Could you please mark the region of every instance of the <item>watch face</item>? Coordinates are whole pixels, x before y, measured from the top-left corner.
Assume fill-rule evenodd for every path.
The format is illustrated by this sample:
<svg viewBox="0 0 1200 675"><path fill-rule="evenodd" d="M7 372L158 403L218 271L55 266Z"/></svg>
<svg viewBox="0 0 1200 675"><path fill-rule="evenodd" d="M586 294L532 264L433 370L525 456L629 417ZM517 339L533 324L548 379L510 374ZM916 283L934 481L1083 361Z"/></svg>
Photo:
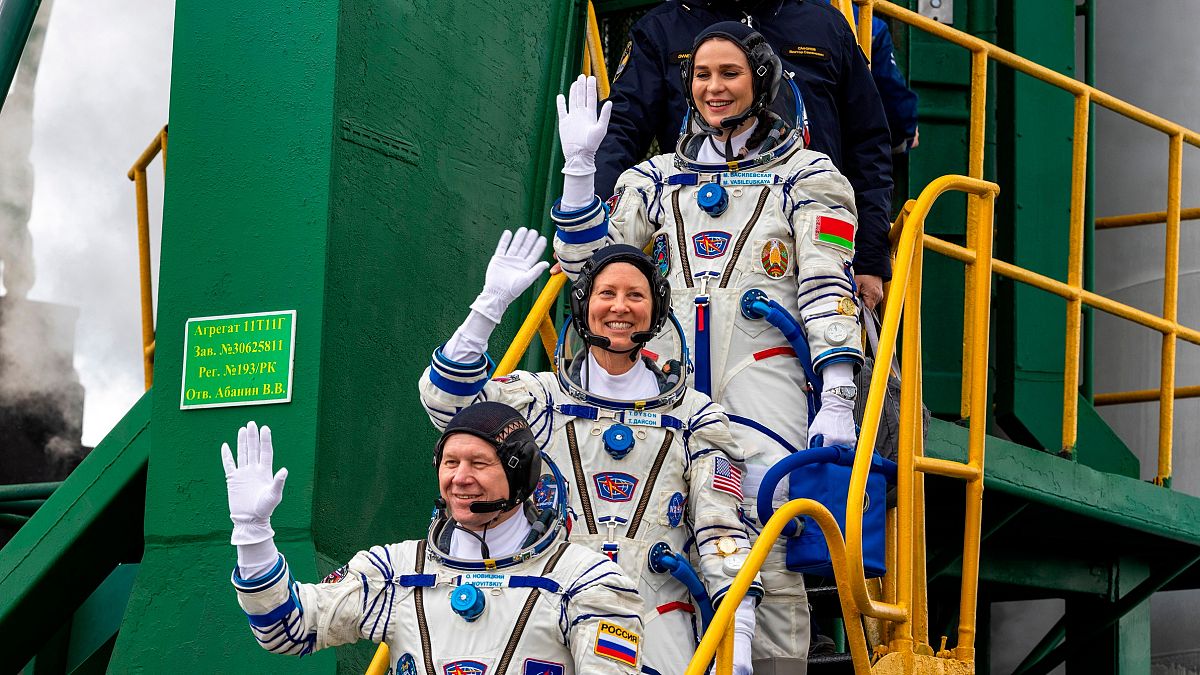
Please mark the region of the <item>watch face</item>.
<svg viewBox="0 0 1200 675"><path fill-rule="evenodd" d="M853 400L856 398L857 388L852 386L841 386L832 388L830 392L841 398L849 400Z"/></svg>

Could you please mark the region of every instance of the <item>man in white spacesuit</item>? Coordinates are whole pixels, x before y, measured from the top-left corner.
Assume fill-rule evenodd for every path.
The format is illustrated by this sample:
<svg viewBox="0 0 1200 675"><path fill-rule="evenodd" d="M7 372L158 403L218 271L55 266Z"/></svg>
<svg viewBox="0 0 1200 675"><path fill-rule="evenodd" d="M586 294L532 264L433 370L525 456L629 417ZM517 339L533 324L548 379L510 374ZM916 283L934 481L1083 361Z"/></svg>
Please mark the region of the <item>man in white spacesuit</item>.
<svg viewBox="0 0 1200 675"><path fill-rule="evenodd" d="M607 125L608 103L596 114L593 82L582 78L572 86L569 105L559 96L560 136L565 157L563 197L551 213L558 227L554 251L568 275L576 275L593 251L617 241L646 249L674 289L672 304L695 347L695 386L727 409L733 435L746 454L746 513L755 514L759 482L772 463L812 445L855 444L853 371L862 360L855 282L851 265L856 224L854 190L825 155L804 149L807 129L801 94L764 38L742 23L728 22L713 25L698 37L682 71L690 111L675 154L658 155L623 173L607 205L593 195L594 155ZM808 610L801 576L786 571L782 540L763 568L764 600L759 606L754 658L806 657L809 639ZM744 308L755 300L774 301L807 344L790 342L781 331ZM777 504L786 501L786 482L774 493ZM802 353L806 351L814 378L806 377ZM824 379L819 394L809 388L811 379Z"/></svg>
<svg viewBox="0 0 1200 675"><path fill-rule="evenodd" d="M743 464L722 409L682 380L688 364L681 331L669 311L669 285L642 251L622 244L598 251L582 269L571 289L572 320L558 341L557 372L518 372L490 381L484 351L506 308L544 271L545 237L521 228L515 236L505 232L487 270L485 286L463 325L436 351L420 385L422 400L434 424L441 427L460 409L481 400L506 402L525 414L543 451L568 479L573 520L570 540L611 556L637 584L645 606L645 669L666 675L683 673L694 651L701 617L722 599L747 555L748 540L738 514ZM754 630L754 601L762 593L757 581L738 609L734 653L735 673L750 674L750 643ZM676 339L659 338L672 346L652 354L641 347L661 332ZM688 578L690 553L698 559L699 574ZM539 490L542 500L554 496Z"/></svg>
<svg viewBox="0 0 1200 675"><path fill-rule="evenodd" d="M543 462L526 420L509 406L485 402L465 409L450 421L436 447L434 459L441 497L427 539L372 547L316 585L293 582L283 555L276 550L269 518L282 496L286 468L272 476L273 451L270 429L251 422L239 431L236 463L227 444L222 449L238 563L232 580L256 640L271 652L300 655L362 639L389 644L392 672L401 675L566 675L574 673L624 675L638 673L644 642L641 620L642 604L631 582L613 562L592 550L566 542L562 502L539 510L531 501Z"/></svg>

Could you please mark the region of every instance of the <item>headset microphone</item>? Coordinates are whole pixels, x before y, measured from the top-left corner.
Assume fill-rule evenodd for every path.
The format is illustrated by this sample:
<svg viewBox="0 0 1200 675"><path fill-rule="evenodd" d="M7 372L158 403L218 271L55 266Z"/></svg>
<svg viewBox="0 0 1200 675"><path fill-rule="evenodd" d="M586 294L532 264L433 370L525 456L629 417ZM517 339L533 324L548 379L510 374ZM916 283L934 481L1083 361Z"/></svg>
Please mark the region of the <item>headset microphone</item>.
<svg viewBox="0 0 1200 675"><path fill-rule="evenodd" d="M472 502L469 508L472 513L492 513L504 510L508 505L508 499L499 499L497 500Z"/></svg>

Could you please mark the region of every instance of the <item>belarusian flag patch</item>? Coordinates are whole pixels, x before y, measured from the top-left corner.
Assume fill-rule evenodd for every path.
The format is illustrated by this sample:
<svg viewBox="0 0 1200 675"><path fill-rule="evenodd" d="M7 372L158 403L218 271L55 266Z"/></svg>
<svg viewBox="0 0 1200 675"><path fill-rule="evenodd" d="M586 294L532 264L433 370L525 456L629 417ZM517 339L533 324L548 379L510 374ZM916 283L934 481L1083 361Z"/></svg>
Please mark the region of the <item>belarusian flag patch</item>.
<svg viewBox="0 0 1200 675"><path fill-rule="evenodd" d="M847 253L853 253L854 245L855 225L851 222L827 215L821 215L816 217L813 234L814 241Z"/></svg>

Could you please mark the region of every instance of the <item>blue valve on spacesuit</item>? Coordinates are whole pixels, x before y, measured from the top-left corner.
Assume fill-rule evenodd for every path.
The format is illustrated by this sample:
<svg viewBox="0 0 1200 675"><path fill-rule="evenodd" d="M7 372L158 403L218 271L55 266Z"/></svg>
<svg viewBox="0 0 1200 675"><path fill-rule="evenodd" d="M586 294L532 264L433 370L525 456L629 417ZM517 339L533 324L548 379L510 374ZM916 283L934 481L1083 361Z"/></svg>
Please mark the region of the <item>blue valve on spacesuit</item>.
<svg viewBox="0 0 1200 675"><path fill-rule="evenodd" d="M648 554L648 566L651 571L658 574L669 573L684 585L692 596L700 610L702 626L706 628L712 619L714 611L708 593L699 577L686 558L673 552L666 542L659 541L652 546Z"/></svg>
<svg viewBox="0 0 1200 675"><path fill-rule="evenodd" d="M724 213L728 207L729 203L728 195L725 189L718 183L714 182L710 182L701 187L697 194L697 200L698 206L712 217L717 217Z"/></svg>
<svg viewBox="0 0 1200 675"><path fill-rule="evenodd" d="M485 596L475 585L467 583L456 587L451 596L451 607L454 612L462 617L468 622L473 622L483 613L485 606Z"/></svg>
<svg viewBox="0 0 1200 675"><path fill-rule="evenodd" d="M605 431L602 437L605 449L614 459L621 460L628 454L634 444L634 440L632 430L627 426L623 424L614 424Z"/></svg>

